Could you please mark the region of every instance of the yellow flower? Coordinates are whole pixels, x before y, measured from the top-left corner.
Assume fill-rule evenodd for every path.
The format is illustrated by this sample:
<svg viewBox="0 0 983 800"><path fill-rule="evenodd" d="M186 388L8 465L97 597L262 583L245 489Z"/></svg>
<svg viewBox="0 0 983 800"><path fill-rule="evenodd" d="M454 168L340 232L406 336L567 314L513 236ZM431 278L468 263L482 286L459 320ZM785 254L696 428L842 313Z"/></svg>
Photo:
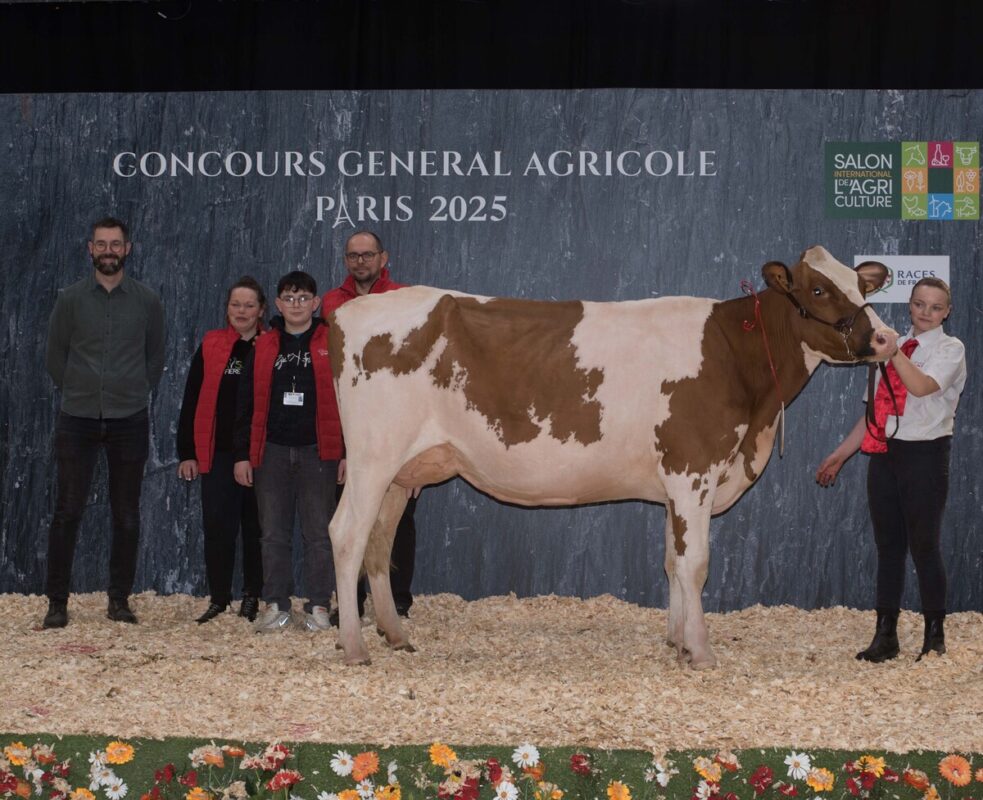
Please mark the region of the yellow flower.
<svg viewBox="0 0 983 800"><path fill-rule="evenodd" d="M208 791L201 787L193 787L186 795L186 800L211 800L211 795Z"/></svg>
<svg viewBox="0 0 983 800"><path fill-rule="evenodd" d="M454 761L458 759L455 753L450 747L438 742L436 742L429 747L429 755L432 763L436 766L447 768Z"/></svg>
<svg viewBox="0 0 983 800"><path fill-rule="evenodd" d="M879 778L883 775L886 764L883 758L870 755L864 755L857 760L856 765L861 771L873 774L875 777Z"/></svg>
<svg viewBox="0 0 983 800"><path fill-rule="evenodd" d="M95 796L88 788L80 787L72 791L69 796L70 800L95 800Z"/></svg>
<svg viewBox="0 0 983 800"><path fill-rule="evenodd" d="M4 748L4 754L12 765L17 766L23 766L30 758L32 754L30 748L27 748L22 742L17 741Z"/></svg>
<svg viewBox="0 0 983 800"><path fill-rule="evenodd" d="M693 765L696 772L704 779L709 782L720 783L722 772L722 768L720 764L712 761L708 758L701 756L694 760Z"/></svg>
<svg viewBox="0 0 983 800"><path fill-rule="evenodd" d="M357 791L353 789L346 789L338 793L339 800L360 800L360 797Z"/></svg>
<svg viewBox="0 0 983 800"><path fill-rule="evenodd" d="M401 788L397 785L387 784L387 785L379 787L375 790L375 800L401 800Z"/></svg>
<svg viewBox="0 0 983 800"><path fill-rule="evenodd" d="M833 787L835 778L833 773L829 770L825 768L812 768L809 772L806 779L807 785L816 792L831 791Z"/></svg>
<svg viewBox="0 0 983 800"><path fill-rule="evenodd" d="M118 765L125 764L132 760L134 756L134 748L129 744L119 741L111 741L106 748L106 761L111 764Z"/></svg>
<svg viewBox="0 0 983 800"><path fill-rule="evenodd" d="M927 789L923 796L923 800L940 800L939 794L934 784Z"/></svg>
<svg viewBox="0 0 983 800"><path fill-rule="evenodd" d="M955 786L962 787L968 785L972 778L972 773L970 764L964 757L957 755L951 754L943 758L939 765L939 772L944 778Z"/></svg>
<svg viewBox="0 0 983 800"><path fill-rule="evenodd" d="M607 795L610 800L632 800L631 795L630 788L626 785L619 781L612 781L607 788Z"/></svg>

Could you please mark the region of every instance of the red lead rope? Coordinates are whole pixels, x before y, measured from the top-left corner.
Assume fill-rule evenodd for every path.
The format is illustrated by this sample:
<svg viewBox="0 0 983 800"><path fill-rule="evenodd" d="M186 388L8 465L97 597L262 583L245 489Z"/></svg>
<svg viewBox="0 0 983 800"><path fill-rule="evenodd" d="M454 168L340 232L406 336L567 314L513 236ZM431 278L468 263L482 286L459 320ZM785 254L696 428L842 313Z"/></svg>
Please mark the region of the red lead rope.
<svg viewBox="0 0 983 800"><path fill-rule="evenodd" d="M747 332L753 331L756 326L760 329L770 368L776 390L776 394L780 404L779 429L779 454L782 458L784 454L784 419L785 407L764 323L761 313L761 308L760 300L751 283L743 279L740 284L741 289L745 295L753 296L755 321L744 320L742 327Z"/></svg>

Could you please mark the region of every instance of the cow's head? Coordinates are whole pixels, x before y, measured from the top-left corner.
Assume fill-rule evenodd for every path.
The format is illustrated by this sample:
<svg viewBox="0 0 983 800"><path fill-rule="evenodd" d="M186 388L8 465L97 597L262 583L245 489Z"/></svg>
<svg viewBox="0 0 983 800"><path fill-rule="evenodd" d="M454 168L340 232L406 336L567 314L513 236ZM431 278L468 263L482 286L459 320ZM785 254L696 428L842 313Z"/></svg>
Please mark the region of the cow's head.
<svg viewBox="0 0 983 800"><path fill-rule="evenodd" d="M893 352L897 334L884 324L866 303L865 297L882 286L888 274L888 268L879 262L865 262L854 270L835 260L824 248L816 246L802 254L798 263L791 269L779 262L768 262L761 270L768 286L791 301L794 331L801 339L803 344L823 360L842 363L886 360Z"/></svg>

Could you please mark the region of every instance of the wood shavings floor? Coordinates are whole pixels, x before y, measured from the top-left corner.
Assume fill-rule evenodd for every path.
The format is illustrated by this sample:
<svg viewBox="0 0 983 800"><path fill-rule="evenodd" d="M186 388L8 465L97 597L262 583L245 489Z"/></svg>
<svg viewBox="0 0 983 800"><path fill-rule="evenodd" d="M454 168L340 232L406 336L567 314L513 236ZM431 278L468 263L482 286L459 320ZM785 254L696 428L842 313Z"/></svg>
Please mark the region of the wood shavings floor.
<svg viewBox="0 0 983 800"><path fill-rule="evenodd" d="M0 661L0 717L3 729L26 733L102 733L128 737L180 735L259 741L274 739L372 743L535 744L647 749L788 746L905 751L915 749L983 751L983 613L954 613L945 621L949 653L914 663L921 641L922 617L906 611L899 622L902 656L881 666L858 662L852 657L872 636L873 613L837 608L809 612L790 607L753 607L739 612L706 615L719 667L702 673L679 667L664 641L667 611L637 607L608 596L585 600L549 596L525 599L499 597L470 602L448 595L418 597L408 628L417 653L391 652L374 632L370 601L364 633L373 662L369 667L344 667L334 633L307 633L297 626L283 634L257 635L232 612L200 627L193 621L208 601L183 595L163 597L147 593L131 598L140 626L108 622L103 594L76 595L69 601L70 625L63 630L41 631L45 598L10 594L0 596L4 656Z"/></svg>

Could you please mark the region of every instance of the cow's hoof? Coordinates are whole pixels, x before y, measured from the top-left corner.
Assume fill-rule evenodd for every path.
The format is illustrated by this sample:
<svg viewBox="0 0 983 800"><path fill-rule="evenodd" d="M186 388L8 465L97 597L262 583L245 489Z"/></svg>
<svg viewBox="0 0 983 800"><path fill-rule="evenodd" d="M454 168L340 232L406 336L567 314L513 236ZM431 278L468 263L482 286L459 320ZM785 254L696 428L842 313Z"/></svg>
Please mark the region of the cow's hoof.
<svg viewBox="0 0 983 800"><path fill-rule="evenodd" d="M344 662L346 666L369 666L371 663L371 659L367 656L361 656L345 657Z"/></svg>
<svg viewBox="0 0 983 800"><path fill-rule="evenodd" d="M395 651L400 651L414 653L416 652L416 649L411 643L407 642L402 644L390 644L390 648Z"/></svg>
<svg viewBox="0 0 983 800"><path fill-rule="evenodd" d="M697 671L716 668L717 664L716 659L712 653L706 653L701 656L690 658L689 664L692 669Z"/></svg>

